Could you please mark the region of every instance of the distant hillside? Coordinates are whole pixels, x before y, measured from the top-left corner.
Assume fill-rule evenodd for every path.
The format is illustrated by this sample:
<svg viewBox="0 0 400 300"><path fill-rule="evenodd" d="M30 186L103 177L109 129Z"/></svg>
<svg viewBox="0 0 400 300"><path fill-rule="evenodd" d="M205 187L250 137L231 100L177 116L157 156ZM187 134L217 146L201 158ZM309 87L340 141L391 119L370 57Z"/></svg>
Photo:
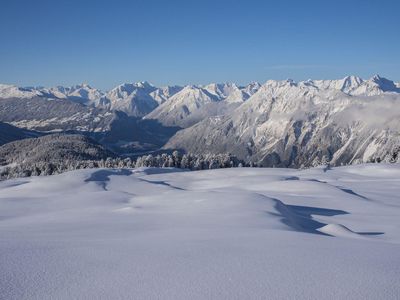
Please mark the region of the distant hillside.
<svg viewBox="0 0 400 300"><path fill-rule="evenodd" d="M21 129L19 128L6 123L0 122L0 145L1 145L18 140L24 139L29 137L33 137L37 134L33 132L28 130Z"/></svg>
<svg viewBox="0 0 400 300"><path fill-rule="evenodd" d="M113 156L115 155L93 140L85 136L73 134L72 135L62 134L52 134L36 138L30 138L16 141L0 146L0 165L5 165L15 163L20 164L44 162L54 162L70 160L70 161L87 160L98 160Z"/></svg>

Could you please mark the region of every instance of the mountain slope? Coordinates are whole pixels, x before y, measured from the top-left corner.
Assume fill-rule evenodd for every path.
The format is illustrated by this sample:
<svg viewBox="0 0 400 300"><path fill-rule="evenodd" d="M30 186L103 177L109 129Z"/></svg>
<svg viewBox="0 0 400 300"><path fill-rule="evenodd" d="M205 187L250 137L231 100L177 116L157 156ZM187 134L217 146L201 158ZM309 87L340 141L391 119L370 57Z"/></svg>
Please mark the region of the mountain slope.
<svg viewBox="0 0 400 300"><path fill-rule="evenodd" d="M313 165L328 160L334 165L350 163L393 159L400 143L400 94L394 89L387 90L387 82L383 79L384 86L377 85L375 77L365 82L354 78L337 81L309 81L296 83L292 81L268 81L250 98L229 115L207 119L191 127L179 132L166 144L165 148L180 149L195 153L221 153L230 152L245 160L250 160L266 166L296 167ZM366 89L365 93L359 94L362 89Z"/></svg>
<svg viewBox="0 0 400 300"><path fill-rule="evenodd" d="M6 123L0 122L0 146L7 143L14 141L31 137L37 136L38 134L34 132L16 127Z"/></svg>
<svg viewBox="0 0 400 300"><path fill-rule="evenodd" d="M113 113L91 107L66 99L49 99L41 97L34 97L32 98L12 98L0 100L0 120L11 124L15 126L30 129L41 131L65 131L69 130L82 131L92 131L97 132L107 130L113 117Z"/></svg>
<svg viewBox="0 0 400 300"><path fill-rule="evenodd" d="M64 161L70 160L72 162L82 160L98 160L113 156L115 155L93 140L87 137L81 135L51 134L35 138L29 138L8 143L4 145L0 146L0 165L5 165L14 163L21 164Z"/></svg>

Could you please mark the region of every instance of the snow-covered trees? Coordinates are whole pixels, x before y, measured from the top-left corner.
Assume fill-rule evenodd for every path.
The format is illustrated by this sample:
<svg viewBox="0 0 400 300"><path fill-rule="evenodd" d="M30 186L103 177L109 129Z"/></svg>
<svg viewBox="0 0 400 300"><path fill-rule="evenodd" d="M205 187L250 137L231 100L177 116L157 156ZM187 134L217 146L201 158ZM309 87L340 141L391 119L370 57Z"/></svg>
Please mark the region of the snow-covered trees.
<svg viewBox="0 0 400 300"><path fill-rule="evenodd" d="M198 170L224 168L251 166L255 165L245 164L244 162L229 154L210 154L204 155L182 154L175 150L172 154L164 153L155 155L151 154L137 157L135 161L133 158L107 157L106 159L92 160L66 159L53 157L50 161L29 161L19 160L12 165L4 166L0 169L0 179L5 179L18 177L39 176L58 174L76 169L97 168L120 168L161 167L159 168L172 167L193 170Z"/></svg>

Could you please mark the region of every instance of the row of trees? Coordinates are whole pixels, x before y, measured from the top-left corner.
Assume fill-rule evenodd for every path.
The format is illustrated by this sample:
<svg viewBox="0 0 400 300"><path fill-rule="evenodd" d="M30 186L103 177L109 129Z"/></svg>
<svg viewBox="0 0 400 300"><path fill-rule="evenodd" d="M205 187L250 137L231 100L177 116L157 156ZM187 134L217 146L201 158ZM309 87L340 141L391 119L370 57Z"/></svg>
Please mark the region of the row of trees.
<svg viewBox="0 0 400 300"><path fill-rule="evenodd" d="M150 154L138 157L136 159L119 157L95 160L71 159L52 159L48 161L41 160L33 162L25 162L13 163L7 166L0 167L0 180L19 177L42 176L57 174L78 169L99 168L137 168L141 167L178 168L193 170L199 170L225 168L240 167L260 167L253 162L247 163L230 154L208 154L204 155L182 154L175 150L172 154L165 153L157 155ZM371 160L371 162L400 162L400 146L391 155L381 159ZM324 156L320 159L315 159L310 166L325 166L328 170L330 166L328 158ZM353 160L353 164L362 163Z"/></svg>
<svg viewBox="0 0 400 300"><path fill-rule="evenodd" d="M248 166L251 167L256 166L251 163L247 164L230 154L213 154L201 155L185 154L181 155L177 150L170 154L163 153L155 156L151 154L135 158L137 159L125 158L111 158L96 160L62 160L42 161L31 163L22 163L10 166L0 167L0 180L19 177L42 176L57 174L72 170L92 168L128 168L151 167L157 167L164 168L169 167L196 170L227 168Z"/></svg>

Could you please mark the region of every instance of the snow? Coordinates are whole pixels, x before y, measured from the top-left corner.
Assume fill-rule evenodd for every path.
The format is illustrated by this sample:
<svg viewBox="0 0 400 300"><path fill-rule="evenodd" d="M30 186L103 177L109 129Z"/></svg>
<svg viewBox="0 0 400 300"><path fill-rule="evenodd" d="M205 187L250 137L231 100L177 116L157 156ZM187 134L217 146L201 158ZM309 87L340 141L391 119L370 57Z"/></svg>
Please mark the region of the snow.
<svg viewBox="0 0 400 300"><path fill-rule="evenodd" d="M41 92L33 89L27 88L21 88L13 85L1 84L0 85L0 99L5 98L11 98L15 97L17 98L21 98L25 97L26 98L30 98L41 95Z"/></svg>
<svg viewBox="0 0 400 300"><path fill-rule="evenodd" d="M24 178L0 182L0 295L1 299L199 299L398 299L400 294L400 183L400 166L381 164L334 168L330 170L318 168L308 170L243 168L188 172L171 169L148 168L128 170L113 170L99 169L74 171L55 176Z"/></svg>

